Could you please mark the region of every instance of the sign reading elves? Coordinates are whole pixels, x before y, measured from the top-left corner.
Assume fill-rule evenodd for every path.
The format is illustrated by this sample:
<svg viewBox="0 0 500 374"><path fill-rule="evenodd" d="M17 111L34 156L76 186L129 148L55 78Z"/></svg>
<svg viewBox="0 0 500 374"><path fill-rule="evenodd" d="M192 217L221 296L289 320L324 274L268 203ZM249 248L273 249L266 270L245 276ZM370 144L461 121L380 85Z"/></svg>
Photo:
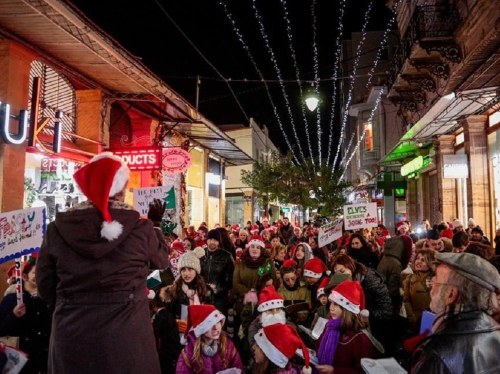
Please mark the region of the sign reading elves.
<svg viewBox="0 0 500 374"><path fill-rule="evenodd" d="M344 225L346 230L354 230L362 228L372 227L376 227L378 223L377 216L377 207L376 203L363 203L359 204L345 205L344 208Z"/></svg>

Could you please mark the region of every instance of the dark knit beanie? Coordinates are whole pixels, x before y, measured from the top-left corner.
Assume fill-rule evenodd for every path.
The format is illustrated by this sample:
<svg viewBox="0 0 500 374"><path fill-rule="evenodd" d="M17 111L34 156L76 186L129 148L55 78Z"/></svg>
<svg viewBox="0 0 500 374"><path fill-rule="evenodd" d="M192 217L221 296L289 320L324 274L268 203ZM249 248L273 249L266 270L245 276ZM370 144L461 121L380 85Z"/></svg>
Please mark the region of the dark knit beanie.
<svg viewBox="0 0 500 374"><path fill-rule="evenodd" d="M209 231L208 232L207 236L207 240L210 239L214 239L218 241L220 244L221 240L221 237L219 231L217 229L213 229Z"/></svg>

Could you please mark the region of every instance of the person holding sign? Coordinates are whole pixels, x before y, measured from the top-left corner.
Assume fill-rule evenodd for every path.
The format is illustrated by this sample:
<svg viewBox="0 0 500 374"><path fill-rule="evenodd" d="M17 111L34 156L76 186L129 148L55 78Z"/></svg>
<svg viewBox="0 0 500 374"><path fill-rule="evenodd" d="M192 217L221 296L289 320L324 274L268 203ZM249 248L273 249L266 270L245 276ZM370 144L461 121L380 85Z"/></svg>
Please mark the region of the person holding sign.
<svg viewBox="0 0 500 374"><path fill-rule="evenodd" d="M0 304L0 336L12 336L19 337L19 346L18 348L29 355L29 359L23 369L22 373L43 373L47 371L47 362L49 346L49 340L52 314L46 302L37 296L36 271L36 260L35 256L31 256L22 266L22 299L18 304L16 292L9 293L2 300Z"/></svg>
<svg viewBox="0 0 500 374"><path fill-rule="evenodd" d="M55 308L52 326L49 357L49 373L155 373L161 373L150 317L149 305L146 293L146 280L149 268L165 268L168 264L167 254L160 244L150 220L140 218L139 212L124 202L125 191L129 178L129 169L122 159L107 151L96 156L73 175L79 188L88 200L58 214L55 221L49 224L41 248L37 264L37 283L40 296Z"/></svg>

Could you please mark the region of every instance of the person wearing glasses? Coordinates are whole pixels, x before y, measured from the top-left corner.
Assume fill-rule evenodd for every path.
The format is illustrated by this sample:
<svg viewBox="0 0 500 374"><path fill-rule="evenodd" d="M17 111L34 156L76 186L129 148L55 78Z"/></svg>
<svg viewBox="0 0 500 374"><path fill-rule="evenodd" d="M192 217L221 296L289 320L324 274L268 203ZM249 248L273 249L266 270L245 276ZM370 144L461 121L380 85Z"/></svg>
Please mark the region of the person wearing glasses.
<svg viewBox="0 0 500 374"><path fill-rule="evenodd" d="M500 373L500 360L497 355L500 350L500 326L490 315L498 310L498 301L497 296L500 291L500 276L498 270L486 260L476 255L469 253L436 253L436 274L428 283L431 288L430 294L431 298L430 308L436 315L430 335L419 343L412 359L411 373L415 374L424 373Z"/></svg>

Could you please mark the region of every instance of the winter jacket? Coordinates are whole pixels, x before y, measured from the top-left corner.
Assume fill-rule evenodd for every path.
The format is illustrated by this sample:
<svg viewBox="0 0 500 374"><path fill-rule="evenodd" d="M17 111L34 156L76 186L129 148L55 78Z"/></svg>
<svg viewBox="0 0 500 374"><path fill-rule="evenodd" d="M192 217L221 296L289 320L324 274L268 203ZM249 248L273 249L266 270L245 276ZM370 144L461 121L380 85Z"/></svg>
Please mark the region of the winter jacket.
<svg viewBox="0 0 500 374"><path fill-rule="evenodd" d="M377 269L378 263L379 263L379 259L376 253L372 252L369 247L366 246L359 249L354 249L349 245L346 253L357 261L370 268Z"/></svg>
<svg viewBox="0 0 500 374"><path fill-rule="evenodd" d="M30 373L46 372L48 356L52 313L47 304L44 300L27 292L23 292L23 302L26 306L26 314L19 318L13 314L13 310L17 303L16 293L7 294L2 300L0 304L0 336L15 336L19 337L19 348L29 355L29 359L22 371L23 374Z"/></svg>
<svg viewBox="0 0 500 374"><path fill-rule="evenodd" d="M411 373L415 374L434 373L438 374L485 373L500 373L500 360L498 356L500 349L500 326L488 315L484 311L470 310L455 314L447 315L435 332L422 341L413 355Z"/></svg>
<svg viewBox="0 0 500 374"><path fill-rule="evenodd" d="M376 358L377 350L365 333L361 331L356 332L352 331L348 331L347 333L341 335L334 357L332 359L335 374L344 374L365 373L361 366L361 358Z"/></svg>
<svg viewBox="0 0 500 374"><path fill-rule="evenodd" d="M175 316L165 308L158 310L153 319L153 326L156 342L156 346L160 362L162 374L168 374L175 373L176 362L182 349L180 341L180 335Z"/></svg>
<svg viewBox="0 0 500 374"><path fill-rule="evenodd" d="M192 357L193 359L194 347L197 339L193 332L188 333L188 343L182 351L178 359L175 374L190 374L194 373L201 374L214 374L220 371L230 368L240 368L244 373L244 367L239 354L230 338L226 336L227 348L225 359L225 365L223 365L223 361L220 355L220 346L217 353L211 357L202 353L202 358L203 364L201 370L197 370L191 362Z"/></svg>
<svg viewBox="0 0 500 374"><path fill-rule="evenodd" d="M49 373L151 373L161 373L146 295L146 279L149 268L166 268L168 262L165 248L160 245L151 221L140 219L138 212L125 203L110 201L109 208L112 218L123 226L123 230L117 239L110 241L101 237L102 214L89 202L81 203L65 212L58 213L55 221L49 224L38 256L36 277L39 295L50 304L55 305L50 342L49 363Z"/></svg>
<svg viewBox="0 0 500 374"><path fill-rule="evenodd" d="M389 320L392 315L392 305L388 290L383 278L379 273L372 269L366 268L368 274L356 274L353 279L359 281L365 294L366 308L369 312L370 318L370 324L372 324L373 320Z"/></svg>
<svg viewBox="0 0 500 374"><path fill-rule="evenodd" d="M259 278L260 277L258 273L259 267L251 267L247 266L246 262L242 259L235 267L233 275L233 287L237 296L243 296L249 291L253 288L255 289ZM269 271L274 281L276 281L276 270L274 266L272 259L267 259L260 267L264 268L269 267Z"/></svg>
<svg viewBox="0 0 500 374"><path fill-rule="evenodd" d="M428 273L421 273L417 273L408 275L403 282L403 300L408 320L415 328L420 320L423 311L429 308L430 302L430 289L427 289L426 280L433 277Z"/></svg>
<svg viewBox="0 0 500 374"><path fill-rule="evenodd" d="M386 285L390 295L392 303L394 315L398 315L401 309L402 301L400 290L402 286L402 278L401 273L403 269L402 266L402 257L404 253L404 247L403 240L398 237L387 239L384 250L384 254L377 267L377 271L384 276Z"/></svg>
<svg viewBox="0 0 500 374"><path fill-rule="evenodd" d="M229 290L232 288L232 280L234 269L234 261L232 255L226 250L220 248L212 252L211 250L205 249L205 255L200 259L201 269L201 274L207 284L215 285L215 289L213 290L213 302L216 308L225 313L226 309L227 299Z"/></svg>

